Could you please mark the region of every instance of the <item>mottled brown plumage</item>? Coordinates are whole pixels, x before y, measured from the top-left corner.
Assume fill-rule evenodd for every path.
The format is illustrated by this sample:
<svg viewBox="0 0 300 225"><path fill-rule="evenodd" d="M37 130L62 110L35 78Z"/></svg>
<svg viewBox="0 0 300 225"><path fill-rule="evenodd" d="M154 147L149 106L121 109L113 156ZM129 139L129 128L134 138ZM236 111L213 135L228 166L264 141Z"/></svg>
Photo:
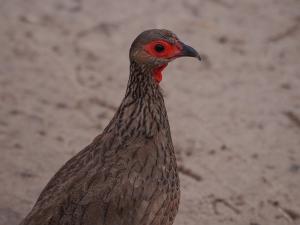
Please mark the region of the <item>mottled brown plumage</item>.
<svg viewBox="0 0 300 225"><path fill-rule="evenodd" d="M95 138L93 142L68 161L53 177L42 192L32 210L21 223L21 225L172 225L177 213L180 195L178 174L167 114L157 76L159 68L165 67L172 60L181 56L191 56L200 58L197 52L190 47L185 45L170 31L153 29L146 31L139 35L133 43L130 50L130 76L125 96L119 108L111 121L102 134ZM157 41L163 46L158 46Z"/></svg>

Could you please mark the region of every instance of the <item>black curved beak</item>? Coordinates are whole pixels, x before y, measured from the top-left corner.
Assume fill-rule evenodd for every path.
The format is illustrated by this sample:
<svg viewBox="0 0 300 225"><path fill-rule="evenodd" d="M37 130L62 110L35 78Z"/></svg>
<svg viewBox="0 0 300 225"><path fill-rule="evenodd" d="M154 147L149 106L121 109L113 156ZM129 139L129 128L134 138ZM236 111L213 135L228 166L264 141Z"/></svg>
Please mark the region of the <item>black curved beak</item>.
<svg viewBox="0 0 300 225"><path fill-rule="evenodd" d="M178 56L179 57L194 57L198 59L199 60L201 60L200 54L193 48L187 45L182 42L179 41L179 43L181 46L181 51Z"/></svg>

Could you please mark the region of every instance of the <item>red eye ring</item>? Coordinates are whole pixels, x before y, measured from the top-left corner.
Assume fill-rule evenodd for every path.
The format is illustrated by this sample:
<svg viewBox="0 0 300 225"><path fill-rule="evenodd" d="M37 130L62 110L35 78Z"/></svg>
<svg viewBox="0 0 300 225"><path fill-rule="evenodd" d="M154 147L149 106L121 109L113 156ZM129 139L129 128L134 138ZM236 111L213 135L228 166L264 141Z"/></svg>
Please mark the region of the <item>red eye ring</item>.
<svg viewBox="0 0 300 225"><path fill-rule="evenodd" d="M145 49L147 53L154 57L165 58L170 58L174 56L178 51L177 47L164 40L155 40L145 45L144 48Z"/></svg>

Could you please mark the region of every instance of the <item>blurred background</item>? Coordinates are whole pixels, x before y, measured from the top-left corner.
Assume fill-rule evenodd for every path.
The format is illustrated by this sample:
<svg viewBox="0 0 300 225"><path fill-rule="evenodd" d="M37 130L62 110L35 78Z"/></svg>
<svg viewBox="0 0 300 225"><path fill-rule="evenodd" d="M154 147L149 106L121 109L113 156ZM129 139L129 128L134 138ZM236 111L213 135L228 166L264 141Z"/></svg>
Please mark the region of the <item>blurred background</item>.
<svg viewBox="0 0 300 225"><path fill-rule="evenodd" d="M300 2L296 0L181 0L177 1L165 0L140 1L126 0L121 1L99 0L0 0L0 199L0 225L16 225L30 210L42 189L57 170L70 158L89 143L108 123L124 95L129 72L128 50L132 41L141 31L151 28L166 28L177 34L181 40L197 49L206 58L202 63L190 58L184 58L170 64L164 73L162 84L180 170L182 196L180 209L174 225L291 225L300 224L300 35Z"/></svg>

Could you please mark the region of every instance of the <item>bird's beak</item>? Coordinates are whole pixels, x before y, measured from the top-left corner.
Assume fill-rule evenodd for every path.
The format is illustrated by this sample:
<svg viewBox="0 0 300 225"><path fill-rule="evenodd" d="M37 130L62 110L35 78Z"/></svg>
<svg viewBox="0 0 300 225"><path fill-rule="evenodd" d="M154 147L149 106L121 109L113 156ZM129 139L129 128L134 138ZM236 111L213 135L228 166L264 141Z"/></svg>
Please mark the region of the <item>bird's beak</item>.
<svg viewBox="0 0 300 225"><path fill-rule="evenodd" d="M199 60L201 60L201 58L198 52L193 48L187 45L182 42L179 41L179 45L181 50L180 51L178 55L176 56L179 57L194 57L198 59Z"/></svg>

